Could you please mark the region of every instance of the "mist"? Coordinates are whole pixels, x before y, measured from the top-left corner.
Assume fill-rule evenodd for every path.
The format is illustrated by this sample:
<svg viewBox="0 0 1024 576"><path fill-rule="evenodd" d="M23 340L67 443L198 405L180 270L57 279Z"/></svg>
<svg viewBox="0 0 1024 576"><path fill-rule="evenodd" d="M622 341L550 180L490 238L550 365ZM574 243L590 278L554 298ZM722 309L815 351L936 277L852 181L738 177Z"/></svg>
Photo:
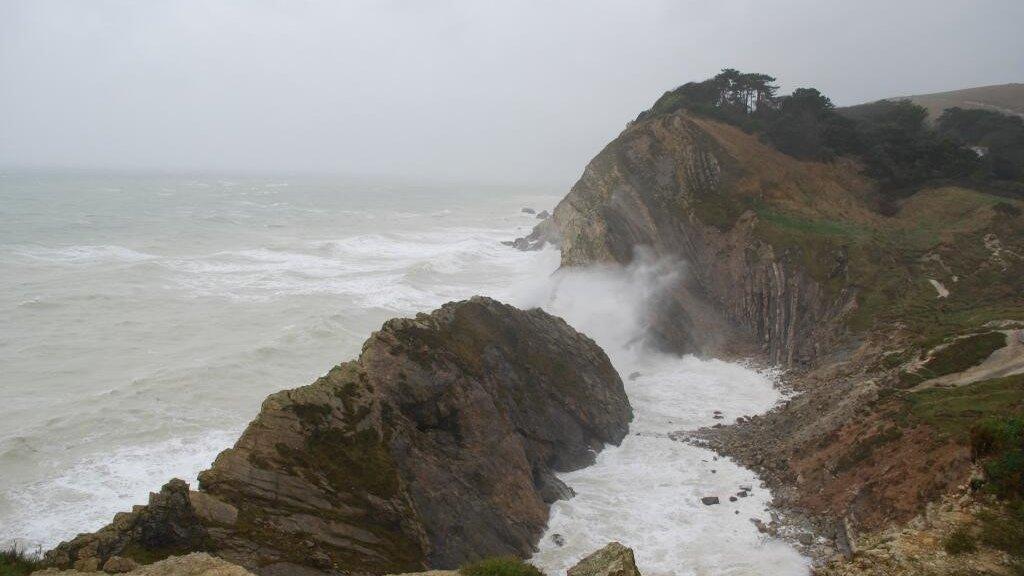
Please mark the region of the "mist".
<svg viewBox="0 0 1024 576"><path fill-rule="evenodd" d="M0 167L46 167L332 173L569 187L595 153L664 91L687 81L705 78L727 66L777 75L784 91L813 84L842 105L892 96L1024 80L1024 41L1018 27L1024 19L1024 4L1018 0L881 2L737 1L722 3L688 1L448 2L115 1L7 0L0 7Z"/></svg>

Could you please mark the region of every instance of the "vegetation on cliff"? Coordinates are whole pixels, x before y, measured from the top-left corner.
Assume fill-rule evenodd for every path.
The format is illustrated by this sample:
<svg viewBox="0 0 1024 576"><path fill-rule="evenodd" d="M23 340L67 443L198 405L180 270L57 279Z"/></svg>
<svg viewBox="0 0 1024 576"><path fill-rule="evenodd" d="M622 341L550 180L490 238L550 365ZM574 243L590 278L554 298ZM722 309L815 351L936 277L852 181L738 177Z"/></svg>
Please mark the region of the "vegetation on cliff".
<svg viewBox="0 0 1024 576"><path fill-rule="evenodd" d="M0 576L27 576L40 567L41 563L38 559L16 545L10 547L5 549L0 549Z"/></svg>
<svg viewBox="0 0 1024 576"><path fill-rule="evenodd" d="M562 265L631 261L636 247L687 262L687 274L653 322L685 327L682 334L661 330L675 350L708 352L707 341L698 339L722 324L733 342L748 336L770 361L792 367L791 384L806 392L775 412L708 433L713 443L765 475L794 507L840 521L836 541L856 540L858 530L874 531L911 519L932 502L968 483L975 465L986 473L976 487L994 498L1019 480L1012 422L1021 417L1024 383L1011 375L1023 366L1018 342L1024 317L1024 204L993 168L999 155L1011 156L1015 121L953 112L944 121L928 125L923 109L901 100L838 110L814 88L779 96L770 76L727 70L709 81L687 84L664 95L595 157L553 216L561 234ZM985 456L971 447L979 434L1001 438ZM971 528L981 548L994 540ZM998 506L993 514L1013 519L1012 508ZM965 566L973 553L954 542ZM989 143L982 155L969 148Z"/></svg>
<svg viewBox="0 0 1024 576"><path fill-rule="evenodd" d="M761 135L764 140L786 154L805 160L826 161L845 155L857 157L864 163L866 173L881 185L881 190L890 196L907 196L926 184L957 182L981 183L1013 193L1024 194L1024 124L1020 118L990 111L955 109L946 113L935 128L927 123L927 109L908 100L882 101L838 110L828 97L815 88L798 88L788 95L778 95L774 76L726 69L714 77L700 82L690 82L664 94L651 108L638 116L637 121L683 110L720 120Z"/></svg>

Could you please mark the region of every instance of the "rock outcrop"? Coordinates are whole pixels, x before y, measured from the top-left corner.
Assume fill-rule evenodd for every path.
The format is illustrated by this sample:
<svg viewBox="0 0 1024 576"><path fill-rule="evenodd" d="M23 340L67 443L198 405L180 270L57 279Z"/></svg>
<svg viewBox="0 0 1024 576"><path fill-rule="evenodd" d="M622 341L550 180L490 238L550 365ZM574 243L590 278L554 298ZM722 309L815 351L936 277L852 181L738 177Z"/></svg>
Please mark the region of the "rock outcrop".
<svg viewBox="0 0 1024 576"><path fill-rule="evenodd" d="M630 264L638 247L645 247L660 257L673 257L685 261L687 275L654 319L654 330L664 346L680 352L722 353L743 339L762 348L772 362L789 365L809 362L832 349L843 335L843 326L835 320L849 311L856 291L852 288L830 291L806 268L799 248L773 245L758 234L758 213L754 210L768 195L803 189L816 189L823 195L867 188L867 182L850 170L811 165L785 156L733 127L679 113L635 123L624 131L589 163L579 181L556 207L551 218L522 240L524 248L535 246L541 238L550 238L552 226L559 231L563 266L587 265L596 262ZM826 276L834 278L846 275L844 253L838 248Z"/></svg>
<svg viewBox="0 0 1024 576"><path fill-rule="evenodd" d="M970 427L988 414L997 416L1006 405L971 411L963 406L984 407L989 388L1005 389L1019 406L1020 389L994 378L979 382L960 373L972 365L951 359L941 381L958 389L953 400L934 387L927 393L917 368L946 344L968 335L1024 325L1024 201L957 186L936 185L887 197L852 158L817 163L789 157L742 129L684 111L642 115L594 158L551 217L518 244L528 249L557 233L564 268L598 263L631 264L645 254L679 264L682 279L654 306L649 323L654 341L673 351L757 358L787 369L786 386L804 393L768 414L702 432L703 440L759 472L771 486L780 505L807 513L840 548L858 534L908 522L928 504L967 480L971 466ZM1019 365L1020 357L985 360L976 367ZM925 403L949 404L943 411L924 409Z"/></svg>
<svg viewBox="0 0 1024 576"><path fill-rule="evenodd" d="M186 555L170 557L145 566L134 567L129 571L114 571L104 570L110 573L122 573L128 576L254 576L251 572L241 567L205 553L194 553ZM91 571L48 569L32 573L36 576L77 576L96 572Z"/></svg>
<svg viewBox="0 0 1024 576"><path fill-rule="evenodd" d="M603 548L589 555L567 571L567 576L641 576L635 562L633 550L617 542L611 542Z"/></svg>
<svg viewBox="0 0 1024 576"><path fill-rule="evenodd" d="M200 490L191 492L174 480L146 506L118 516L108 528L61 545L46 557L57 566L73 566L91 557L100 565L115 554L142 561L190 550L205 550L261 574L344 572L380 574L455 567L468 560L503 554L528 555L546 525L549 504L567 492L554 473L588 465L604 444L622 441L632 414L619 377L600 347L561 320L538 309L524 311L478 296L468 301L447 304L433 313L389 321L365 343L358 359L337 366L312 385L272 394L234 447L220 454L211 468L200 475Z"/></svg>

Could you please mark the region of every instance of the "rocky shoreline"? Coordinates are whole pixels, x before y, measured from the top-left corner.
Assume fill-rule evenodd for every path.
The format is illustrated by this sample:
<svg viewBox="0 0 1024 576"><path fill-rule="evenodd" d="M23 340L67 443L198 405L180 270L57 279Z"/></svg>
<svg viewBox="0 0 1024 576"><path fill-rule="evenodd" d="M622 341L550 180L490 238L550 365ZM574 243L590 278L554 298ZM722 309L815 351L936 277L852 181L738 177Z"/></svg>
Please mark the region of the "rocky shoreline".
<svg viewBox="0 0 1024 576"><path fill-rule="evenodd" d="M337 366L312 385L271 395L234 447L221 453L210 469L201 473L198 491L175 479L150 496L149 504L115 516L112 523L95 533L81 535L45 554L48 565L89 571L126 561L145 564L169 556L204 550L264 576L345 572L373 574L453 567L487 556L528 555L546 525L549 504L572 493L554 474L586 466L605 444L617 444L625 437L632 414L621 380L601 348L561 320L538 309L525 311L479 296L411 318L390 320L367 340L358 359Z"/></svg>

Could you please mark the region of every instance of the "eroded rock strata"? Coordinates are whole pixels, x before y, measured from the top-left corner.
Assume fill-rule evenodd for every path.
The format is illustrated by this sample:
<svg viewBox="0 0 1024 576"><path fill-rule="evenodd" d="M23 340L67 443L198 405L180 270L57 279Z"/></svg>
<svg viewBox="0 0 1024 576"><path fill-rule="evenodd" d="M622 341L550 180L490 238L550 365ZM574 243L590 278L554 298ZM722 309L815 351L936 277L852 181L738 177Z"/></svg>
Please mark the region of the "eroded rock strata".
<svg viewBox="0 0 1024 576"><path fill-rule="evenodd" d="M601 348L561 320L538 309L523 311L480 296L468 301L447 304L433 313L389 321L365 343L358 359L337 366L313 384L271 395L233 448L224 451L200 478L199 491L189 491L180 480L171 482L145 506L117 516L111 526L60 545L46 557L57 566L101 566L113 555L144 561L192 550L206 550L229 561L264 574L339 572L380 574L455 567L467 560L501 554L529 555L546 522L549 504L569 492L553 474L589 464L603 445L622 441L632 414L620 379Z"/></svg>
<svg viewBox="0 0 1024 576"><path fill-rule="evenodd" d="M887 214L879 209L880 193L855 160L840 158L830 162L801 161L786 155L736 127L681 111L647 116L629 126L592 160L575 186L553 211L553 217L519 243L528 248L557 234L565 267L602 263L632 264L642 251L677 261L683 279L658 302L650 321L660 345L675 351L758 357L787 369L786 382L802 394L770 414L706 431L702 439L762 473L785 507L807 513L847 554L859 536L906 524L939 497L961 489L974 471L968 430L982 418L1021 410L1024 357L1010 345L996 355L975 346L951 353L965 338L995 338L1000 329L1012 343L1024 321L1024 202L958 186L932 185L901 198Z"/></svg>

